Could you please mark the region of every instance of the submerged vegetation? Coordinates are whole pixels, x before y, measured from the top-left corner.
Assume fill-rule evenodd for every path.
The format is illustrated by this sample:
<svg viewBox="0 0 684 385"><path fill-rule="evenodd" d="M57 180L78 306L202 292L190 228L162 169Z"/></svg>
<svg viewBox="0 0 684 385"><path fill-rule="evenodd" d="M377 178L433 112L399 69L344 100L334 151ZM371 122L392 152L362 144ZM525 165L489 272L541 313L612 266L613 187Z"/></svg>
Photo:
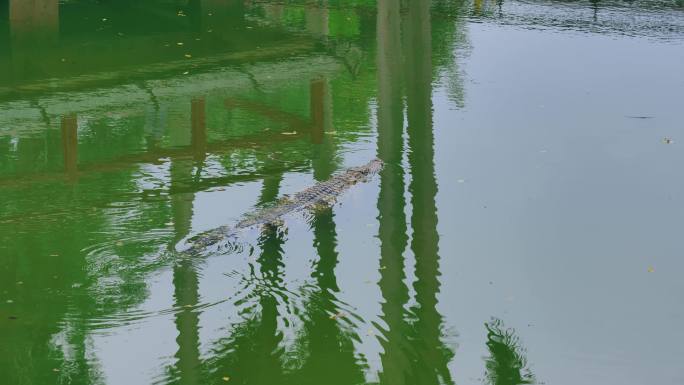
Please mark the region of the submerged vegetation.
<svg viewBox="0 0 684 385"><path fill-rule="evenodd" d="M528 366L525 349L520 345L519 338L513 329L507 329L499 318L494 318L485 324L487 331L487 347L489 351L489 355L486 359L486 371L485 378L488 383L492 385L508 385L531 384L535 383L535 378Z"/></svg>

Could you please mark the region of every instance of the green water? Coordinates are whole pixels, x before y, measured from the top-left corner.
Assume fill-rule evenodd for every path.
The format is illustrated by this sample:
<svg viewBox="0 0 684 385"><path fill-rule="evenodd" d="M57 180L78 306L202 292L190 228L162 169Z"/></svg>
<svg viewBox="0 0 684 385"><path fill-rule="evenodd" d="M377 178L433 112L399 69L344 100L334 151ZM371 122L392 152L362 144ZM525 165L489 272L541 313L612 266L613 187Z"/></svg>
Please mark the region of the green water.
<svg viewBox="0 0 684 385"><path fill-rule="evenodd" d="M676 1L363 0L319 2L193 0L0 0L0 384L376 384L399 385L466 384L684 384L684 252L680 231L684 225L684 70L684 4ZM246 214L376 157L387 164L378 176L345 192L332 207L290 214L280 223L248 230L228 249L211 248L192 257L178 255L188 238L219 226L235 224Z"/></svg>

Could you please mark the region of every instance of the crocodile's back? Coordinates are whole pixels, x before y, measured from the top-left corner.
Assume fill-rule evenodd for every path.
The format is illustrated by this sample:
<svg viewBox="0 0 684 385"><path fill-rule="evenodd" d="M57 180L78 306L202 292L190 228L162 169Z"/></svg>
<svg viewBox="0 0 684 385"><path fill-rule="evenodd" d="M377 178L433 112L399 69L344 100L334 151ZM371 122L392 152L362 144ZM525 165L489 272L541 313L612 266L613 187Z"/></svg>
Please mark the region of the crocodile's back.
<svg viewBox="0 0 684 385"><path fill-rule="evenodd" d="M233 227L223 226L203 233L191 239L191 247L183 253L193 253L213 245L226 238L236 235L238 231L254 226L277 222L282 217L290 213L321 203L331 203L342 193L357 183L366 181L369 177L380 171L384 163L378 159L374 159L365 165L348 169L341 173L335 175L326 181L320 182L296 194L292 197L283 199L272 207L259 210L246 216Z"/></svg>

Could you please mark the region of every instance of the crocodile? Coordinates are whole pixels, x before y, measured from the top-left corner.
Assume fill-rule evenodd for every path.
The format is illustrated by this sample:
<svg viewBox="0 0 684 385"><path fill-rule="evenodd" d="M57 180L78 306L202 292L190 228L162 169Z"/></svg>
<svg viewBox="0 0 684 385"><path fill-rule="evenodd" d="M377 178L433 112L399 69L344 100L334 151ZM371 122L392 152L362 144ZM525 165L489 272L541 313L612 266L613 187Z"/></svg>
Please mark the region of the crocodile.
<svg viewBox="0 0 684 385"><path fill-rule="evenodd" d="M262 225L277 224L281 222L283 216L288 214L323 205L333 205L339 195L357 183L364 182L381 170L384 165L382 161L376 158L364 165L350 168L340 173L333 175L330 179L320 182L297 193L290 197L284 197L272 206L261 209L246 215L233 226L226 225L198 234L188 240L189 247L179 252L184 255L193 255L222 241L236 237L240 231L256 226Z"/></svg>

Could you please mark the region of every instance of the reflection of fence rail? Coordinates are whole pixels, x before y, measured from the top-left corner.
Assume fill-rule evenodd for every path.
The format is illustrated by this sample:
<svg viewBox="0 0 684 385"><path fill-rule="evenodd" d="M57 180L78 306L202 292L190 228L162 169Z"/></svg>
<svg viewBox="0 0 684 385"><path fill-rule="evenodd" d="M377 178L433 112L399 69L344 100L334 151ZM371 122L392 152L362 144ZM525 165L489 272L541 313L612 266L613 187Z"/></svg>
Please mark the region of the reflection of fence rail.
<svg viewBox="0 0 684 385"><path fill-rule="evenodd" d="M158 163L165 159L184 160L193 160L197 155L196 147L189 145L176 148L157 148L143 153L126 155L110 161L94 164L87 164L78 167L78 171L73 171L71 176L82 176L99 172L110 172L124 170L136 164L152 163ZM276 145L280 143L291 142L309 137L308 131L304 130L292 135L283 135L279 132L274 131L207 143L205 148L207 154L219 155L229 153L238 149L257 149ZM47 172L33 174L21 177L14 177L0 179L0 187L20 187L35 183L63 180L67 177L59 172ZM205 188L244 180L235 176L227 176L206 179L198 183L191 190L198 191ZM74 156L65 154L65 158Z"/></svg>
<svg viewBox="0 0 684 385"><path fill-rule="evenodd" d="M253 89L256 85L261 90L282 88L297 80L314 78L323 75L333 75L343 67L336 59L325 56L309 56L278 62L266 62L234 68L223 66L185 75L180 72L173 72L173 76L134 83L120 84L113 87L66 93L48 92L52 86L46 85L39 96L31 99L14 99L0 103L0 134L10 129L13 136L44 131L46 120L58 120L61 116L76 113L80 115L110 113L119 111L128 113L132 109L139 109L141 105L163 103L170 104L183 99L187 100L199 95L214 95L228 97ZM206 65L222 63L218 61L208 61ZM76 85L80 80L72 79ZM65 83L60 79L59 86ZM107 74L103 74L104 78L109 78ZM171 67L176 64L166 63Z"/></svg>
<svg viewBox="0 0 684 385"><path fill-rule="evenodd" d="M78 92L85 88L110 87L133 81L145 81L151 78L163 79L168 77L172 78L192 69L192 73L201 73L219 66L236 65L258 61L273 61L296 54L302 55L313 50L314 44L309 39L297 38L292 38L277 44L264 46L258 49L247 50L236 52L213 54L203 57L197 56L191 59L175 58L166 61L146 64L142 66L130 65L122 65L115 70L94 72L82 72L60 76L60 71L50 71L48 79L30 80L16 84L8 84L0 81L0 98L7 100L13 100L17 95L34 97L49 92L72 90ZM3 68L2 58L0 55L0 68ZM58 63L62 58L54 58ZM44 60L42 57L35 60ZM173 38L165 40L178 40Z"/></svg>

